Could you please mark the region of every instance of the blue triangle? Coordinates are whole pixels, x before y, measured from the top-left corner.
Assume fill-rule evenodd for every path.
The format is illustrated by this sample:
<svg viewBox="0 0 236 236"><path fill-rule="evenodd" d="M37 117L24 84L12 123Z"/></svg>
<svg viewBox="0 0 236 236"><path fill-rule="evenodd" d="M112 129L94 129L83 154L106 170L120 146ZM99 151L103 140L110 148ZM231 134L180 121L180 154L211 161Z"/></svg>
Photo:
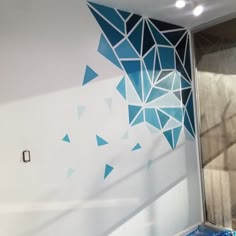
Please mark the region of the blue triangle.
<svg viewBox="0 0 236 236"><path fill-rule="evenodd" d="M117 11L120 13L124 20L125 20L129 17L131 13L125 11L119 10Z"/></svg>
<svg viewBox="0 0 236 236"><path fill-rule="evenodd" d="M183 108L178 108L172 107L174 108L161 108L161 110L168 114L168 115L172 117L180 122L182 122L184 113Z"/></svg>
<svg viewBox="0 0 236 236"><path fill-rule="evenodd" d="M129 77L130 81L131 81L134 88L142 102L142 88L141 71L141 64L139 60L131 60L129 61L122 61L123 66L125 70Z"/></svg>
<svg viewBox="0 0 236 236"><path fill-rule="evenodd" d="M109 176L107 175L111 175L110 174L113 170L114 168L111 166L107 164L106 163L104 175L104 179L105 179Z"/></svg>
<svg viewBox="0 0 236 236"><path fill-rule="evenodd" d="M67 178L71 177L74 173L76 171L74 169L70 168L67 170Z"/></svg>
<svg viewBox="0 0 236 236"><path fill-rule="evenodd" d="M123 35L119 32L110 24L97 13L94 9L89 6L90 11L91 11L98 23L102 29L104 33L107 37L110 43L114 46L124 38L124 35Z"/></svg>
<svg viewBox="0 0 236 236"><path fill-rule="evenodd" d="M157 78L157 77L159 74L161 70L159 59L159 57L157 53L156 54L156 58L154 70L154 82Z"/></svg>
<svg viewBox="0 0 236 236"><path fill-rule="evenodd" d="M130 35L129 38L130 41L135 48L140 55L141 53L141 47L142 37L143 25L143 21L141 21L136 27Z"/></svg>
<svg viewBox="0 0 236 236"><path fill-rule="evenodd" d="M193 103L193 99L192 92L191 94L188 101L186 108L187 111L190 119L190 121L192 125L193 130L195 133L195 125L194 112Z"/></svg>
<svg viewBox="0 0 236 236"><path fill-rule="evenodd" d="M125 29L124 26L124 22L122 18L120 16L116 11L114 8L107 7L102 5L91 2L89 2L90 4L91 5L99 12L111 23L115 26L121 31L124 33Z"/></svg>
<svg viewBox="0 0 236 236"><path fill-rule="evenodd" d="M191 124L187 115L187 112L185 112L184 123L185 127L192 136L195 137L195 134L191 126Z"/></svg>
<svg viewBox="0 0 236 236"><path fill-rule="evenodd" d="M157 115L156 110L153 108L146 108L145 111L145 116L146 122L158 129L160 129L160 125Z"/></svg>
<svg viewBox="0 0 236 236"><path fill-rule="evenodd" d="M173 129L173 134L174 142L173 147L175 148L178 142L178 141L182 127L182 126L178 127Z"/></svg>
<svg viewBox="0 0 236 236"><path fill-rule="evenodd" d="M142 62L142 66L143 80L143 87L144 99L145 101L149 93L152 86L150 81L146 70Z"/></svg>
<svg viewBox="0 0 236 236"><path fill-rule="evenodd" d="M173 86L173 90L177 90L181 89L181 82L180 75L177 71L175 78L174 85Z"/></svg>
<svg viewBox="0 0 236 236"><path fill-rule="evenodd" d="M187 88L191 87L191 83L190 85L182 76L181 80L181 84L182 90L183 88Z"/></svg>
<svg viewBox="0 0 236 236"><path fill-rule="evenodd" d="M154 48L145 56L144 61L145 64L149 75L151 80L152 80L153 75L154 63L155 52L155 48Z"/></svg>
<svg viewBox="0 0 236 236"><path fill-rule="evenodd" d="M128 106L129 118L129 124L131 124L136 116L138 114L142 107L140 106L130 105Z"/></svg>
<svg viewBox="0 0 236 236"><path fill-rule="evenodd" d="M157 110L159 118L162 128L165 126L168 121L169 121L170 117L166 115L159 110Z"/></svg>
<svg viewBox="0 0 236 236"><path fill-rule="evenodd" d="M128 40L124 40L123 42L116 47L116 49L115 49L117 54L120 59L125 58L125 59L130 58L139 58L139 56L132 47Z"/></svg>
<svg viewBox="0 0 236 236"><path fill-rule="evenodd" d="M156 84L157 87L163 88L169 90L173 89L172 88L173 80L174 76L172 72L171 74Z"/></svg>
<svg viewBox="0 0 236 236"><path fill-rule="evenodd" d="M99 46L98 48L98 52L101 54L111 62L119 68L122 69L122 68L113 50L110 45L107 41L103 34L102 34L100 38Z"/></svg>
<svg viewBox="0 0 236 236"><path fill-rule="evenodd" d="M109 111L112 112L112 98L106 98L105 100L107 104Z"/></svg>
<svg viewBox="0 0 236 236"><path fill-rule="evenodd" d="M119 83L116 88L125 100L126 98L126 86L125 77L123 77L123 78Z"/></svg>
<svg viewBox="0 0 236 236"><path fill-rule="evenodd" d="M108 142L102 138L100 136L96 135L97 144L98 146L102 146L108 144Z"/></svg>
<svg viewBox="0 0 236 236"><path fill-rule="evenodd" d="M159 51L160 59L162 65L162 69L175 69L175 61L174 50L173 48L165 47L158 47Z"/></svg>
<svg viewBox="0 0 236 236"><path fill-rule="evenodd" d="M156 88L152 88L152 90L147 100L147 102L150 102L157 99L162 96L166 94L167 92L168 94L168 91Z"/></svg>
<svg viewBox="0 0 236 236"><path fill-rule="evenodd" d="M85 106L78 106L77 109L78 118L80 119L84 112L85 112L86 108Z"/></svg>
<svg viewBox="0 0 236 236"><path fill-rule="evenodd" d="M142 110L139 115L137 117L132 124L132 126L142 123L144 121L143 112Z"/></svg>
<svg viewBox="0 0 236 236"><path fill-rule="evenodd" d="M62 140L65 142L71 143L69 142L71 142L69 137L67 133Z"/></svg>
<svg viewBox="0 0 236 236"><path fill-rule="evenodd" d="M133 147L132 151L134 151L140 149L141 149L141 145L138 143Z"/></svg>
<svg viewBox="0 0 236 236"><path fill-rule="evenodd" d="M164 136L165 136L168 142L172 148L173 150L174 148L173 144L174 146L173 141L172 134L172 130L169 130L164 132Z"/></svg>
<svg viewBox="0 0 236 236"><path fill-rule="evenodd" d="M170 47L170 44L158 30L149 22L148 22L152 32L155 40L156 42L156 44L161 45L169 45Z"/></svg>
<svg viewBox="0 0 236 236"><path fill-rule="evenodd" d="M95 79L98 75L97 73L88 66L86 66L86 69L84 77L83 84L84 85Z"/></svg>

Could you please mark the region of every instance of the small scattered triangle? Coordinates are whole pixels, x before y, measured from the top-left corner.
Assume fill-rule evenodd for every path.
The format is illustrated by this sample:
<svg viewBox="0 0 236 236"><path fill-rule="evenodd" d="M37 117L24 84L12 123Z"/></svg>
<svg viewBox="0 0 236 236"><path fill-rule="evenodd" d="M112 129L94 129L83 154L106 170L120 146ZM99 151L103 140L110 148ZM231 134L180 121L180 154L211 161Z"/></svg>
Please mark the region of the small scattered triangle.
<svg viewBox="0 0 236 236"><path fill-rule="evenodd" d="M172 130L167 130L169 131L166 131L163 133L168 142L172 148L173 150L174 148L174 146L172 134Z"/></svg>
<svg viewBox="0 0 236 236"><path fill-rule="evenodd" d="M138 143L133 147L132 151L134 151L140 149L141 149L141 145Z"/></svg>
<svg viewBox="0 0 236 236"><path fill-rule="evenodd" d="M119 83L116 88L123 98L126 99L126 88L125 77L123 77L123 78Z"/></svg>
<svg viewBox="0 0 236 236"><path fill-rule="evenodd" d="M109 111L112 112L112 98L105 98L105 101L107 104Z"/></svg>
<svg viewBox="0 0 236 236"><path fill-rule="evenodd" d="M113 171L114 167L111 166L107 164L106 163L104 175L104 179L105 179L109 176L112 171Z"/></svg>
<svg viewBox="0 0 236 236"><path fill-rule="evenodd" d="M129 135L127 130L122 137L121 138L121 139L126 140L129 138Z"/></svg>
<svg viewBox="0 0 236 236"><path fill-rule="evenodd" d="M90 68L92 67L86 66L85 74L84 76L83 85L84 85L95 79L98 75L93 69Z"/></svg>
<svg viewBox="0 0 236 236"><path fill-rule="evenodd" d="M182 126L180 126L173 129L173 137L174 141L173 145L174 149L177 145L179 137L181 132Z"/></svg>
<svg viewBox="0 0 236 236"><path fill-rule="evenodd" d="M81 119L82 116L86 109L86 107L84 106L78 106L77 109L78 118Z"/></svg>
<svg viewBox="0 0 236 236"><path fill-rule="evenodd" d="M125 20L129 17L131 13L121 10L118 10L118 11L124 20Z"/></svg>
<svg viewBox="0 0 236 236"><path fill-rule="evenodd" d="M137 114L138 114L142 107L140 106L130 105L128 106L129 118L129 124L131 124L135 118Z"/></svg>
<svg viewBox="0 0 236 236"><path fill-rule="evenodd" d="M66 134L62 140L65 142L70 143L71 142L68 134Z"/></svg>
<svg viewBox="0 0 236 236"><path fill-rule="evenodd" d="M96 134L97 145L100 146L107 145L108 143L106 140L97 135Z"/></svg>
<svg viewBox="0 0 236 236"><path fill-rule="evenodd" d="M75 170L71 168L70 167L67 171L67 175L66 173L67 178L71 177L75 172Z"/></svg>

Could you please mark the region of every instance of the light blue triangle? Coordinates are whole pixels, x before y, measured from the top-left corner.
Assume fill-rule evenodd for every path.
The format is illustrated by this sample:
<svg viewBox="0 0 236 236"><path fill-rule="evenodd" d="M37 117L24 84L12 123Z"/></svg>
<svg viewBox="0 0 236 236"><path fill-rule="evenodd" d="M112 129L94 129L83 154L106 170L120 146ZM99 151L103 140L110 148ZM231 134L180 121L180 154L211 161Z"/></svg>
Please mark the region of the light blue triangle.
<svg viewBox="0 0 236 236"><path fill-rule="evenodd" d="M173 134L174 142L173 147L175 148L178 142L179 137L181 132L182 126L180 126L178 127L173 129Z"/></svg>
<svg viewBox="0 0 236 236"><path fill-rule="evenodd" d="M146 108L145 111L145 118L146 122L158 129L160 129L160 126L156 111L154 108Z"/></svg>
<svg viewBox="0 0 236 236"><path fill-rule="evenodd" d="M157 99L167 93L168 93L168 91L160 89L153 87L155 88L152 88L151 92L147 100L148 103L152 101Z"/></svg>
<svg viewBox="0 0 236 236"><path fill-rule="evenodd" d="M112 98L106 98L105 101L107 104L109 111L112 112Z"/></svg>
<svg viewBox="0 0 236 236"><path fill-rule="evenodd" d="M157 87L163 88L169 90L173 89L172 88L174 74L173 73L171 74L156 84Z"/></svg>
<svg viewBox="0 0 236 236"><path fill-rule="evenodd" d="M166 138L168 142L172 148L173 149L174 148L173 144L174 146L173 141L172 134L172 130L167 130L169 131L166 131L163 133Z"/></svg>
<svg viewBox="0 0 236 236"><path fill-rule="evenodd" d="M143 113L143 109L135 119L133 123L132 122L132 126L142 123L144 120Z"/></svg>
<svg viewBox="0 0 236 236"><path fill-rule="evenodd" d="M160 109L172 117L180 122L182 122L184 113L183 108L160 108Z"/></svg>
<svg viewBox="0 0 236 236"><path fill-rule="evenodd" d="M123 78L119 83L116 88L125 100L126 98L126 86L125 77L123 77Z"/></svg>
<svg viewBox="0 0 236 236"><path fill-rule="evenodd" d="M140 149L141 149L141 145L138 143L133 147L132 151L134 151Z"/></svg>
<svg viewBox="0 0 236 236"><path fill-rule="evenodd" d="M176 73L175 79L173 87L173 90L179 90L181 87L181 83L180 74L178 73Z"/></svg>
<svg viewBox="0 0 236 236"><path fill-rule="evenodd" d="M131 13L125 11L119 10L118 11L121 15L124 20L125 20L129 17Z"/></svg>
<svg viewBox="0 0 236 236"><path fill-rule="evenodd" d="M147 97L152 86L148 76L147 72L143 63L142 64L143 81L143 89L144 99L145 101Z"/></svg>
<svg viewBox="0 0 236 236"><path fill-rule="evenodd" d="M121 139L125 140L129 138L129 135L127 130L121 138Z"/></svg>
<svg viewBox="0 0 236 236"><path fill-rule="evenodd" d="M99 46L98 48L98 52L101 54L111 62L115 65L121 69L122 69L122 68L113 50L110 45L106 39L103 34L102 34L100 38Z"/></svg>
<svg viewBox="0 0 236 236"><path fill-rule="evenodd" d="M161 70L160 65L158 54L156 52L156 58L154 70L154 76L153 80L154 82L157 78Z"/></svg>
<svg viewBox="0 0 236 236"><path fill-rule="evenodd" d="M129 41L128 40L124 40L122 43L117 46L115 50L119 58L139 58L138 54L135 51L132 47Z"/></svg>
<svg viewBox="0 0 236 236"><path fill-rule="evenodd" d="M155 52L155 48L154 48L145 56L144 60L145 66L146 64L147 71L149 75L151 80L152 80L153 75L154 63Z"/></svg>
<svg viewBox="0 0 236 236"><path fill-rule="evenodd" d="M98 75L95 71L88 66L86 66L86 69L84 77L83 84L84 85L95 79Z"/></svg>
<svg viewBox="0 0 236 236"><path fill-rule="evenodd" d="M85 112L86 108L85 106L78 106L77 109L78 118L80 119L84 112Z"/></svg>
<svg viewBox="0 0 236 236"><path fill-rule="evenodd" d="M108 144L108 142L102 138L100 136L96 135L97 144L98 146L102 146Z"/></svg>
<svg viewBox="0 0 236 236"><path fill-rule="evenodd" d="M141 21L138 25L138 27L137 25L131 34L130 33L129 39L132 44L140 55L141 51L141 49L142 37L143 25L143 21Z"/></svg>
<svg viewBox="0 0 236 236"><path fill-rule="evenodd" d="M71 177L74 173L76 171L74 169L70 168L67 170L67 178Z"/></svg>
<svg viewBox="0 0 236 236"><path fill-rule="evenodd" d="M69 142L71 142L69 137L67 133L62 140L65 142L71 143Z"/></svg>
<svg viewBox="0 0 236 236"><path fill-rule="evenodd" d="M107 164L106 163L104 175L104 179L105 179L109 176L107 175L111 175L110 174L113 170L114 168L111 166Z"/></svg>
<svg viewBox="0 0 236 236"><path fill-rule="evenodd" d="M162 128L164 127L170 118L170 117L166 115L159 110L157 110L160 121Z"/></svg>
<svg viewBox="0 0 236 236"><path fill-rule="evenodd" d="M128 106L129 116L129 124L131 124L136 116L138 114L142 107L140 106L130 105Z"/></svg>

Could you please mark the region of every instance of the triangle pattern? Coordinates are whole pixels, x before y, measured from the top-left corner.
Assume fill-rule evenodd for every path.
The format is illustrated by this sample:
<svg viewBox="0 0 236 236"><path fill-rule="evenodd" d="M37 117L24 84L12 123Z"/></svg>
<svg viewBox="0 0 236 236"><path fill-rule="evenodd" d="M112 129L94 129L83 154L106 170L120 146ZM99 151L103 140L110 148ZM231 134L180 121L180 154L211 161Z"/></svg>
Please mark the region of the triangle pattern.
<svg viewBox="0 0 236 236"><path fill-rule="evenodd" d="M191 80L192 77L191 66L190 48L189 38L188 36L188 40L187 44L186 49L185 64L184 62L185 68Z"/></svg>
<svg viewBox="0 0 236 236"><path fill-rule="evenodd" d="M103 34L102 34L100 38L99 46L98 48L98 52L106 58L115 65L119 68L122 69L122 68L119 61L118 60L113 50L108 42L105 38Z"/></svg>
<svg viewBox="0 0 236 236"><path fill-rule="evenodd" d="M66 134L63 138L62 140L65 142L70 143L71 142L68 134Z"/></svg>
<svg viewBox="0 0 236 236"><path fill-rule="evenodd" d="M177 31L164 33L165 36L172 44L174 46L178 43L181 38L186 32L186 30L179 30L181 31Z"/></svg>
<svg viewBox="0 0 236 236"><path fill-rule="evenodd" d="M160 59L162 67L162 69L175 69L174 53L174 49L173 48L165 47L158 47L159 51Z"/></svg>
<svg viewBox="0 0 236 236"><path fill-rule="evenodd" d="M145 111L145 119L147 123L148 123L157 129L160 129L161 128L160 125L157 115L156 110L153 108L146 108Z"/></svg>
<svg viewBox="0 0 236 236"><path fill-rule="evenodd" d="M185 106L191 92L191 88L188 89L183 89L182 92L181 96L182 94L181 98L182 96L182 102Z"/></svg>
<svg viewBox="0 0 236 236"><path fill-rule="evenodd" d="M160 72L156 80L155 81L156 83L161 80L165 77L166 77L174 71L171 70L167 70L169 71L161 71L161 74Z"/></svg>
<svg viewBox="0 0 236 236"><path fill-rule="evenodd" d="M177 121L182 122L184 114L183 115L184 111L183 113L183 108L178 108L172 107L174 108L160 108L160 110L164 111L166 113L171 117L172 117L177 120Z"/></svg>
<svg viewBox="0 0 236 236"><path fill-rule="evenodd" d="M135 52L128 40L124 40L122 43L117 46L115 50L119 58L139 58L138 54Z"/></svg>
<svg viewBox="0 0 236 236"><path fill-rule="evenodd" d="M144 120L143 113L143 109L135 119L133 123L132 122L132 126L137 125L143 122Z"/></svg>
<svg viewBox="0 0 236 236"><path fill-rule="evenodd" d="M176 121L175 119L171 118L165 126L165 128L163 129L168 130L173 129L180 126L180 122Z"/></svg>
<svg viewBox="0 0 236 236"><path fill-rule="evenodd" d="M181 75L186 79L189 80L189 78L180 60L178 56L176 55L175 59L176 57L176 70L178 70Z"/></svg>
<svg viewBox="0 0 236 236"><path fill-rule="evenodd" d="M121 10L118 10L118 11L124 20L126 20L131 14L131 13Z"/></svg>
<svg viewBox="0 0 236 236"><path fill-rule="evenodd" d="M161 21L154 19L150 19L150 20L157 28L158 29L161 31L173 30L177 29L175 30L179 29L183 28L183 27L176 25Z"/></svg>
<svg viewBox="0 0 236 236"><path fill-rule="evenodd" d="M185 127L192 136L195 137L195 134L191 126L191 123L188 117L187 112L185 112L184 123Z"/></svg>
<svg viewBox="0 0 236 236"><path fill-rule="evenodd" d="M97 135L96 136L97 146L101 146L109 144L108 143L106 140L101 137Z"/></svg>
<svg viewBox="0 0 236 236"><path fill-rule="evenodd" d="M167 93L168 93L168 91L157 88L153 87L155 88L152 88L151 92L147 100L148 103L155 100L164 95Z"/></svg>
<svg viewBox="0 0 236 236"><path fill-rule="evenodd" d="M194 132L195 132L195 127L194 112L193 102L193 98L192 94L191 94L187 104L186 109L188 113L192 127Z"/></svg>
<svg viewBox="0 0 236 236"><path fill-rule="evenodd" d="M175 75L175 80L173 86L173 90L178 90L182 88L181 83L180 75L179 72L176 72Z"/></svg>
<svg viewBox="0 0 236 236"><path fill-rule="evenodd" d="M142 65L143 81L143 91L144 99L145 101L147 97L152 86L152 85L150 81L146 70L143 64Z"/></svg>
<svg viewBox="0 0 236 236"><path fill-rule="evenodd" d="M149 107L159 107L157 108L166 107L180 107L182 106L182 102L177 98L176 97L173 93L169 92L166 95L153 101L148 104Z"/></svg>
<svg viewBox="0 0 236 236"><path fill-rule="evenodd" d="M137 25L131 34L130 33L129 39L132 44L139 54L141 54L141 44L142 40L143 28L143 21L141 21L138 25L138 27Z"/></svg>
<svg viewBox="0 0 236 236"><path fill-rule="evenodd" d="M141 109L142 107L140 106L130 105L128 106L129 118L129 124L131 124Z"/></svg>
<svg viewBox="0 0 236 236"><path fill-rule="evenodd" d="M180 91L175 91L174 94L181 102L182 100L181 91L179 90Z"/></svg>
<svg viewBox="0 0 236 236"><path fill-rule="evenodd" d="M104 174L104 179L105 179L110 175L114 168L115 167L109 166L111 165L106 164Z"/></svg>
<svg viewBox="0 0 236 236"><path fill-rule="evenodd" d="M121 81L119 83L116 88L123 98L126 99L126 88L125 77L123 77Z"/></svg>
<svg viewBox="0 0 236 236"><path fill-rule="evenodd" d="M183 64L184 62L184 60L186 48L187 34L185 34L183 38L181 40L176 47L177 52Z"/></svg>
<svg viewBox="0 0 236 236"><path fill-rule="evenodd" d="M126 21L127 34L129 34L129 33L138 22L141 18L141 16L134 14L128 19L127 23Z"/></svg>
<svg viewBox="0 0 236 236"><path fill-rule="evenodd" d="M135 151L136 150L141 149L141 146L138 142L133 148L131 151Z"/></svg>
<svg viewBox="0 0 236 236"><path fill-rule="evenodd" d="M144 62L146 66L147 70L151 80L152 80L153 75L154 63L155 52L155 48L153 48L144 58Z"/></svg>
<svg viewBox="0 0 236 236"><path fill-rule="evenodd" d="M157 87L165 89L170 90L172 89L173 79L174 79L174 75L172 72L171 74L162 80L157 83L156 85Z"/></svg>
<svg viewBox="0 0 236 236"><path fill-rule="evenodd" d="M174 148L174 144L172 134L172 130L167 130L169 131L166 131L163 133L166 139L170 145L173 150Z"/></svg>
<svg viewBox="0 0 236 236"><path fill-rule="evenodd" d="M154 71L154 76L153 81L155 81L155 80L158 76L160 73L161 69L158 53L156 49L156 57Z"/></svg>
<svg viewBox="0 0 236 236"><path fill-rule="evenodd" d="M142 55L145 55L149 50L150 49L155 45L155 43L151 33L147 24L147 22L145 22L144 25L144 30L143 45Z"/></svg>
<svg viewBox="0 0 236 236"><path fill-rule="evenodd" d="M162 128L164 128L164 127L168 121L169 121L170 117L166 115L162 112L159 110L157 110L157 111L159 118Z"/></svg>
<svg viewBox="0 0 236 236"><path fill-rule="evenodd" d="M92 67L86 66L85 74L84 76L83 85L84 85L90 82L95 79L98 75L93 69L90 68Z"/></svg>
<svg viewBox="0 0 236 236"><path fill-rule="evenodd" d="M173 137L174 141L173 144L173 148L175 148L178 142L179 137L181 132L182 126L180 126L178 127L173 129Z"/></svg>
<svg viewBox="0 0 236 236"><path fill-rule="evenodd" d="M182 89L189 88L190 87L191 89L191 84L188 82L182 77L181 80L181 87Z"/></svg>

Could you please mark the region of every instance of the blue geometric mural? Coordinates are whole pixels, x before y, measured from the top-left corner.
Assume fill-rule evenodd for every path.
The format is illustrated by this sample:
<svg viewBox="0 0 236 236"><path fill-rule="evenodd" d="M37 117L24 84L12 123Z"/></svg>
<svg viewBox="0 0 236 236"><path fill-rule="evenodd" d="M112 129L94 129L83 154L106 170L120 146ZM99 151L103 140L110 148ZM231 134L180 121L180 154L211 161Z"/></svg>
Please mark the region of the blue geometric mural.
<svg viewBox="0 0 236 236"><path fill-rule="evenodd" d="M96 136L97 145L100 146L106 145L109 143L101 137L97 135Z"/></svg>
<svg viewBox="0 0 236 236"><path fill-rule="evenodd" d="M109 176L107 175L111 175L110 174L113 170L114 168L111 166L107 164L106 163L104 174L104 179L105 179Z"/></svg>
<svg viewBox="0 0 236 236"><path fill-rule="evenodd" d="M185 127L192 136L195 137L194 117L192 93L191 63L190 58L189 34L185 29L179 26L148 18L144 18L138 15L103 6L92 2L88 2L88 7L101 28L102 32L98 48L98 52L119 68L125 72L126 76L122 78L116 88L122 97L128 102L129 125L133 126L144 123L153 128L162 132L172 149L176 147L182 128Z"/></svg>

